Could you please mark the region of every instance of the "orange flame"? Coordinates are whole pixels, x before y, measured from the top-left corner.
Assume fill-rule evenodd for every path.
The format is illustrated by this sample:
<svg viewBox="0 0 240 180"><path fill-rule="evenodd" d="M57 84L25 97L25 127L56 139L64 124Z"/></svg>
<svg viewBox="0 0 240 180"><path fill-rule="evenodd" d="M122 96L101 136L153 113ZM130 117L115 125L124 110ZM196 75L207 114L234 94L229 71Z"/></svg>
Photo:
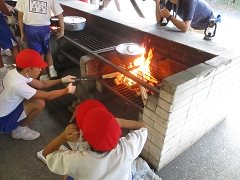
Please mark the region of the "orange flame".
<svg viewBox="0 0 240 180"><path fill-rule="evenodd" d="M145 81L149 81L152 83L158 83L158 82L155 78L151 76L150 71L150 64L153 57L153 52L154 48L155 47L151 48L150 49L147 53L147 58L145 58L146 50L142 55L142 56L134 60L133 64L131 64L126 68L130 68L139 67L135 69L129 72L131 73L137 77ZM121 77L118 77L124 84L128 86L131 86L137 83L131 79L127 77L122 75ZM145 47L144 44L143 47Z"/></svg>

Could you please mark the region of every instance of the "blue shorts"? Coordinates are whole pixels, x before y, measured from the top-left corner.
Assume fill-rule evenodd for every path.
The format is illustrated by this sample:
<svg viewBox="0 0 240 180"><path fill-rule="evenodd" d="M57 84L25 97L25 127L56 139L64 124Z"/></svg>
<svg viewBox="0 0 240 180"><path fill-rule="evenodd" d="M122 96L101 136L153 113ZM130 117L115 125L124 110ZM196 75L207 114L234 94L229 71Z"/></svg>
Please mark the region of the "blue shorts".
<svg viewBox="0 0 240 180"><path fill-rule="evenodd" d="M13 112L12 112L6 116L2 117L0 117L0 132L3 133L8 133L17 128L22 122L22 120L18 121L19 118L24 110L23 102L25 101L22 101Z"/></svg>
<svg viewBox="0 0 240 180"><path fill-rule="evenodd" d="M3 49L8 49L16 45L17 43L17 41L13 33L10 29L10 27L6 20L6 16L2 13L0 13L0 45L2 48Z"/></svg>
<svg viewBox="0 0 240 180"><path fill-rule="evenodd" d="M32 49L36 51L40 54L48 54L50 51L50 27L49 25L45 26L32 26L24 24L24 28L25 34L27 41L27 45L29 49Z"/></svg>
<svg viewBox="0 0 240 180"><path fill-rule="evenodd" d="M75 179L70 176L69 176L65 179L68 180L73 180Z"/></svg>

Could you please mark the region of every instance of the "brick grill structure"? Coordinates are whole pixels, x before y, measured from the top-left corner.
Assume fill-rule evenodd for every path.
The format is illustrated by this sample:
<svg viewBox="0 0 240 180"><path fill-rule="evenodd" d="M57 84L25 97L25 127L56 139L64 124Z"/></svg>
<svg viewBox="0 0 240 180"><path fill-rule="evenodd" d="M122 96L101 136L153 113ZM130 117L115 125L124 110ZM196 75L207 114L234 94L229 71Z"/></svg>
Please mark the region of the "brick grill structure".
<svg viewBox="0 0 240 180"><path fill-rule="evenodd" d="M64 12L68 12L68 15L81 15L87 19L87 23L100 24L99 26L106 28L104 24L100 23L99 19L104 19L100 22L106 22L112 27L118 27L117 32L120 35L124 34L120 28L129 24L126 36L135 34L140 37L151 39L151 43L159 53L163 54L189 67L185 70L165 77L162 82L159 94L154 94L147 99L147 103L139 115L139 120L148 124L148 138L141 155L156 171L160 169L189 147L195 142L219 123L226 118L228 112L229 100L235 93L239 91L240 83L240 53L236 51L231 51L219 45L199 39L199 36L189 32L189 34L170 32L165 29L161 29L142 20L131 22L124 22L131 20L125 19L117 13L110 12L106 9L103 11L99 11L90 6L80 2L72 2L63 2ZM80 58L80 73L82 77L87 75L85 64L90 60L95 60L91 55L85 55ZM80 88L87 92L95 88L102 89L99 83L93 82L83 82ZM82 94L77 93L80 98ZM139 39L140 42L144 39ZM120 23L118 22L123 19Z"/></svg>
<svg viewBox="0 0 240 180"><path fill-rule="evenodd" d="M161 87L159 96L153 96L149 97L141 118L149 127L149 134L147 142L141 155L154 167L158 170L160 169L189 147L220 122L226 118L229 102L228 100L231 99L231 95L239 91L240 83L240 57L232 59L219 56L181 72L173 75L164 79Z"/></svg>

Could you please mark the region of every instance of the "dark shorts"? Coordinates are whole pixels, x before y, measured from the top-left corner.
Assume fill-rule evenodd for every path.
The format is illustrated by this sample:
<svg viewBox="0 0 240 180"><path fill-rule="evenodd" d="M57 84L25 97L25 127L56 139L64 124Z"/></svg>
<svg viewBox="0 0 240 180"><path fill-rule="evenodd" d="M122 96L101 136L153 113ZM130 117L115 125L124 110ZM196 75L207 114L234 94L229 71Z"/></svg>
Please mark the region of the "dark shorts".
<svg viewBox="0 0 240 180"><path fill-rule="evenodd" d="M50 44L49 46L50 40L50 27L49 25L45 26L32 26L24 24L24 27L25 35L27 39L27 45L29 49L32 49L38 52L42 55L43 54L48 54L50 51Z"/></svg>
<svg viewBox="0 0 240 180"><path fill-rule="evenodd" d="M75 180L70 176L69 176L65 179L68 180Z"/></svg>
<svg viewBox="0 0 240 180"><path fill-rule="evenodd" d="M17 41L14 35L10 29L9 25L6 20L6 16L2 13L0 13L0 45L2 48L3 49L8 49L14 46L15 46L16 43L17 45Z"/></svg>
<svg viewBox="0 0 240 180"><path fill-rule="evenodd" d="M22 120L18 121L19 118L24 110L23 101L22 101L13 112L12 112L6 116L2 117L0 117L0 132L3 133L8 133L17 128L22 122Z"/></svg>

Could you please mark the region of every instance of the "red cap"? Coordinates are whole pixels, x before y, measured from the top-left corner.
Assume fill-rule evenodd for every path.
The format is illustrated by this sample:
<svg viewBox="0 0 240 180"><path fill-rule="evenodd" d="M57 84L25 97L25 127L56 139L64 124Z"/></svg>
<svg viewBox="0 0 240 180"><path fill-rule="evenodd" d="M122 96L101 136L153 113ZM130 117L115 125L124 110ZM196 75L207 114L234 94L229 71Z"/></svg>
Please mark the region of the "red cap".
<svg viewBox="0 0 240 180"><path fill-rule="evenodd" d="M78 127L82 130L84 138L95 150L102 151L107 151L111 150L116 147L119 139L121 135L121 129L117 121L114 117L106 108L103 104L98 101L94 100L87 100L79 105L76 112L76 120Z"/></svg>
<svg viewBox="0 0 240 180"><path fill-rule="evenodd" d="M37 51L30 49L25 49L23 50L19 53L18 54L16 58L16 63L17 67L22 68L30 68L34 67L43 68L47 67L48 64L44 62L41 56Z"/></svg>

